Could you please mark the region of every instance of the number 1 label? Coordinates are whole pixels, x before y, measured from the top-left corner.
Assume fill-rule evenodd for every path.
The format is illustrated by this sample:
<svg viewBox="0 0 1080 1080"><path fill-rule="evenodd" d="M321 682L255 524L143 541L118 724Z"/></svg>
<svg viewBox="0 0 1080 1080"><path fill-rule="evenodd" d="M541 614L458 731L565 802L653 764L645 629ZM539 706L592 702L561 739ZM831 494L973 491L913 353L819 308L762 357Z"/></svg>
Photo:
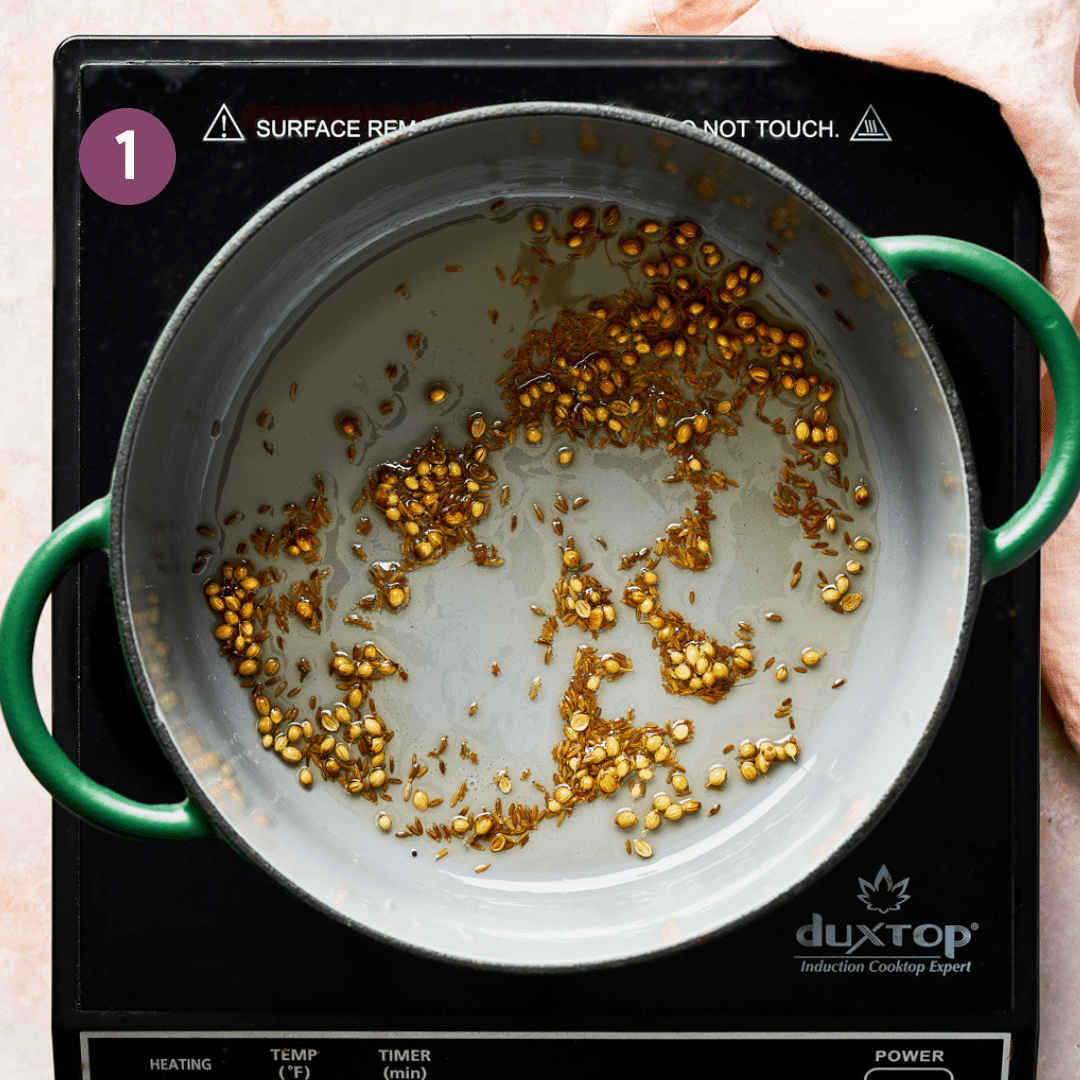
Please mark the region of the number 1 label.
<svg viewBox="0 0 1080 1080"><path fill-rule="evenodd" d="M123 108L104 113L92 122L83 135L79 151L79 164L84 180L99 197L116 204L129 206L146 202L161 193L172 177L176 164L176 146L170 133L162 121L147 111L133 108ZM136 169L136 141L138 145L138 165Z"/></svg>
<svg viewBox="0 0 1080 1080"><path fill-rule="evenodd" d="M133 129L129 129L116 136L116 142L119 144L124 144L124 180L134 180L134 139L135 133Z"/></svg>

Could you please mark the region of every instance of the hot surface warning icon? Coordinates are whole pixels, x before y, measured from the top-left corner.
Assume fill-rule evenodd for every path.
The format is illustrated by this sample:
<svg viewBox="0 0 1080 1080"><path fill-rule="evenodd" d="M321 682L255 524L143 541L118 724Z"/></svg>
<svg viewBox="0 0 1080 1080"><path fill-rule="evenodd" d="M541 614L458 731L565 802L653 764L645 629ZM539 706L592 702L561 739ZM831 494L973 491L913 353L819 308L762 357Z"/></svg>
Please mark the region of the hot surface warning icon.
<svg viewBox="0 0 1080 1080"><path fill-rule="evenodd" d="M236 121L227 106L223 102L207 130L202 141L215 142L222 141L232 141L241 142L246 140Z"/></svg>
<svg viewBox="0 0 1080 1080"><path fill-rule="evenodd" d="M857 125L849 141L874 142L887 142L892 141L890 135L884 126L874 107L870 105Z"/></svg>

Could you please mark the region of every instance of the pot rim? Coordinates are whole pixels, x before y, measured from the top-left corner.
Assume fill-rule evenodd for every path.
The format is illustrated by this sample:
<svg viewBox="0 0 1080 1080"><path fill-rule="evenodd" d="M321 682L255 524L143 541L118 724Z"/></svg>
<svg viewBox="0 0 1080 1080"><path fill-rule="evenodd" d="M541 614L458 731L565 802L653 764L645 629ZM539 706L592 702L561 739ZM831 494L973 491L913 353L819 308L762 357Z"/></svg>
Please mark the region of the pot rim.
<svg viewBox="0 0 1080 1080"><path fill-rule="evenodd" d="M111 570L117 619L129 671L143 709L171 766L225 841L274 881L337 922L420 956L457 965L520 973L578 972L669 956L747 925L801 893L860 846L923 762L947 712L966 657L982 587L982 521L980 496L971 441L953 382L939 348L909 292L859 230L809 188L764 157L722 137L658 114L617 106L575 102L535 101L477 107L425 120L408 129L369 141L327 162L288 187L246 222L210 261L188 289L157 339L138 383L124 423L113 472L110 524L110 552L120 570ZM867 814L861 826L793 885L737 918L699 937L598 963L542 965L472 961L402 941L359 924L312 895L274 867L240 835L202 787L174 743L167 723L158 715L156 696L138 659L133 616L126 592L115 583L125 580L123 510L127 472L141 415L165 358L189 314L226 265L252 237L288 207L322 183L364 159L405 141L493 119L559 115L607 120L648 127L668 135L697 142L768 177L825 219L855 250L887 290L907 320L939 382L956 435L967 484L970 531L967 546L968 566L964 612L958 623L953 661L934 709L926 718L921 735L893 782Z"/></svg>

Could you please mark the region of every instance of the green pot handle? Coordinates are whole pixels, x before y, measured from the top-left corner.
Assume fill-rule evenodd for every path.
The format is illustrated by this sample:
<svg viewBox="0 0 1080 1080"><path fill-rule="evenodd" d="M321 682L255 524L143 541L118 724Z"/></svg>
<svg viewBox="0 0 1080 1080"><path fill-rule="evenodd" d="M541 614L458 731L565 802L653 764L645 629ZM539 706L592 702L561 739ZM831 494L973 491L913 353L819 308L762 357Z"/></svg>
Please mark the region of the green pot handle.
<svg viewBox="0 0 1080 1080"><path fill-rule="evenodd" d="M902 283L915 274L951 273L972 281L1000 298L1014 311L1033 338L1045 360L1054 390L1057 417L1055 436L1047 465L1030 500L1000 527L983 531L983 580L1008 573L1038 551L1069 512L1080 490L1080 340L1065 312L1037 280L1006 257L969 242L937 236L915 235L868 239L871 245Z"/></svg>
<svg viewBox="0 0 1080 1080"><path fill-rule="evenodd" d="M44 605L55 584L86 552L109 549L110 498L106 496L84 508L55 530L31 558L14 585L0 620L0 706L16 748L34 775L59 803L93 824L125 835L147 839L189 839L215 836L217 832L201 808L188 797L176 804L145 804L127 798L90 779L63 752L46 727L37 703L33 682L32 657L35 635Z"/></svg>

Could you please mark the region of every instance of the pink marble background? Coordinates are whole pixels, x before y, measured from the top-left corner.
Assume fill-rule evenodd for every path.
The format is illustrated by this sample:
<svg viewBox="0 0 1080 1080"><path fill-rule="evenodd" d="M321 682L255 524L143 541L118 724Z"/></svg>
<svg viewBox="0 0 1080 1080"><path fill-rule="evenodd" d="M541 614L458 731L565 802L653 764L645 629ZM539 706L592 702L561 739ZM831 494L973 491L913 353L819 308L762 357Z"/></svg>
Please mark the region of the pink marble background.
<svg viewBox="0 0 1080 1080"><path fill-rule="evenodd" d="M52 56L59 42L72 35L312 35L601 34L609 17L605 0L533 0L528 6L501 0L402 0L390 5L328 5L301 0L292 3L196 0L151 4L120 0L0 0L0 245L0 498L5 540L0 547L0 599L5 599L18 572L50 529L51 441L51 174ZM50 1021L50 801L14 753L5 727L0 727L0 872L0 1074L20 1080L46 1080L52 1076ZM1075 1080L1080 1071L1080 762L1065 738L1060 721L1044 693L1041 729L1041 942L1042 946L1040 1080ZM44 714L49 716L49 660L47 634L42 634L35 655L35 675Z"/></svg>

